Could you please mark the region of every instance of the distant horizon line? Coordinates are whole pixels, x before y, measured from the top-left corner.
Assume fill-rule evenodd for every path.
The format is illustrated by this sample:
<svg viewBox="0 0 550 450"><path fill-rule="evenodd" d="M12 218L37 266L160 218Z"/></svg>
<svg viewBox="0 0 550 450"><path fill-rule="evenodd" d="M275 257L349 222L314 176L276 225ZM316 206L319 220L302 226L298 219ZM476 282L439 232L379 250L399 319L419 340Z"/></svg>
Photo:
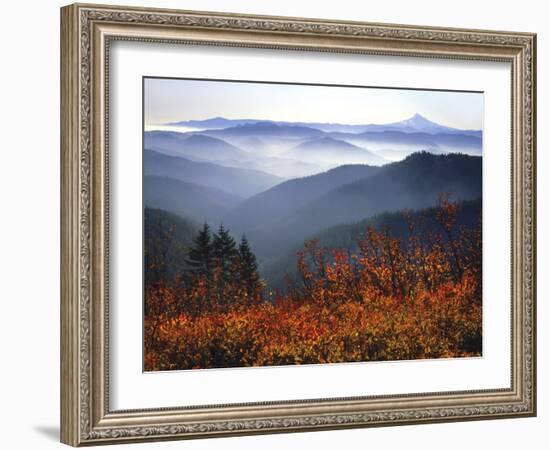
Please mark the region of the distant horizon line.
<svg viewBox="0 0 550 450"><path fill-rule="evenodd" d="M401 120L382 123L367 123L363 122L353 123L331 122L309 121L297 121L255 118L230 118L222 116L211 116L200 119L186 119L160 123L154 123L144 124L147 126L175 126L187 122L205 122L211 120L222 120L239 122L253 122L258 123L262 122L277 123L283 123L310 124L314 124L332 126L353 126L357 127L364 126L385 126L394 125L409 121L414 119L419 118L432 124L442 127L461 131L474 132L472 131L481 132L483 129L467 128L458 128L436 122L419 113L416 113Z"/></svg>

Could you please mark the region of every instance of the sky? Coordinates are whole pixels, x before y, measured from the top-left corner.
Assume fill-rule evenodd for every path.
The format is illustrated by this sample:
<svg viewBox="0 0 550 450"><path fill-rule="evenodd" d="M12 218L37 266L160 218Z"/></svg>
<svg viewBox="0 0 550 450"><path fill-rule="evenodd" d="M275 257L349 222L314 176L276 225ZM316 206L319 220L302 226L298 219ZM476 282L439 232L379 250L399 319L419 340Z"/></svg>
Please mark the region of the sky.
<svg viewBox="0 0 550 450"><path fill-rule="evenodd" d="M144 111L146 127L187 120L200 120L216 117L232 119L246 119L353 124L384 124L408 119L417 113L436 123L458 129L481 130L483 114L483 94L479 93L362 87L351 87L265 83L199 80L144 78Z"/></svg>

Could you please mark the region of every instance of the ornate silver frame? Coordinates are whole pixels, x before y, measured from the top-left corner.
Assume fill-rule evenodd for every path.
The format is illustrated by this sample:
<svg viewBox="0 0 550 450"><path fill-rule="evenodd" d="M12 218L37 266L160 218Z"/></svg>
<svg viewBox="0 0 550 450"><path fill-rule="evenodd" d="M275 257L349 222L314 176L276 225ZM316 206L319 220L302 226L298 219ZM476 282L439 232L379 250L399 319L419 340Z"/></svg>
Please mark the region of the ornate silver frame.
<svg viewBox="0 0 550 450"><path fill-rule="evenodd" d="M535 262L536 258L535 125L536 35L527 33L440 28L274 17L75 4L61 9L61 297L61 441L74 446L168 439L192 438L450 421L534 416L536 412ZM110 411L108 394L108 305L106 290L109 281L107 268L108 184L107 162L108 113L106 106L109 42L116 40L128 40L208 44L212 45L445 58L508 61L512 67L512 285L512 383L509 389L460 392L411 394L398 396L278 402L205 407L128 411Z"/></svg>

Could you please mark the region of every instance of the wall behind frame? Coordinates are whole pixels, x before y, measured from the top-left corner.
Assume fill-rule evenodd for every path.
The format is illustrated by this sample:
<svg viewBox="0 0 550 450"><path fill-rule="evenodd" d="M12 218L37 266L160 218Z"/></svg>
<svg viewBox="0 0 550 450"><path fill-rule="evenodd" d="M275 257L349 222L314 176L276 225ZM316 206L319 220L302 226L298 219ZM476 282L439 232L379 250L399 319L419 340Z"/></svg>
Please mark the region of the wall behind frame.
<svg viewBox="0 0 550 450"><path fill-rule="evenodd" d="M0 359L3 437L6 448L61 448L58 442L59 402L59 70L59 7L67 3L55 0L40 1L30 0L22 6L12 2L4 5L1 32L3 67L0 73L1 127L0 191L2 211L0 222L1 325L0 329L1 355ZM538 32L538 174L538 230L550 228L550 210L542 201L550 191L550 177L544 175L550 164L550 157L544 150L550 143L543 124L550 122L549 90L544 80L550 78L550 64L545 56L550 52L550 35L546 28L547 15L543 2L528 0L521 2L464 0L457 4L433 1L390 0L383 2L273 0L260 2L249 0L180 0L115 2L134 6L205 10L363 21ZM539 414L537 418L383 428L146 444L140 444L139 449L282 449L366 448L405 448L439 449L444 445L448 450L468 448L534 449L543 448L543 439L550 425L548 378L548 351L545 342L550 342L548 327L539 326ZM550 267L544 256L550 249L550 240L543 231L538 237L538 310L539 324L550 318L550 309L544 301L550 294L544 275Z"/></svg>

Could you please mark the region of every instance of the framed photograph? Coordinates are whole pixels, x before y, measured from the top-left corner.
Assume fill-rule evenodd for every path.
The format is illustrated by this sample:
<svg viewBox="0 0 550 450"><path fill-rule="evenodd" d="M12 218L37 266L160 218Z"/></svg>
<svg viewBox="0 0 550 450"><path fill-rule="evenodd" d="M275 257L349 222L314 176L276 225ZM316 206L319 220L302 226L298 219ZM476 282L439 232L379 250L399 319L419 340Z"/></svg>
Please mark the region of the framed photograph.
<svg viewBox="0 0 550 450"><path fill-rule="evenodd" d="M72 446L144 441L530 416L536 415L535 286L536 235L535 146L536 35L529 33L457 29L76 4L61 9L61 162L62 166L61 441Z"/></svg>

